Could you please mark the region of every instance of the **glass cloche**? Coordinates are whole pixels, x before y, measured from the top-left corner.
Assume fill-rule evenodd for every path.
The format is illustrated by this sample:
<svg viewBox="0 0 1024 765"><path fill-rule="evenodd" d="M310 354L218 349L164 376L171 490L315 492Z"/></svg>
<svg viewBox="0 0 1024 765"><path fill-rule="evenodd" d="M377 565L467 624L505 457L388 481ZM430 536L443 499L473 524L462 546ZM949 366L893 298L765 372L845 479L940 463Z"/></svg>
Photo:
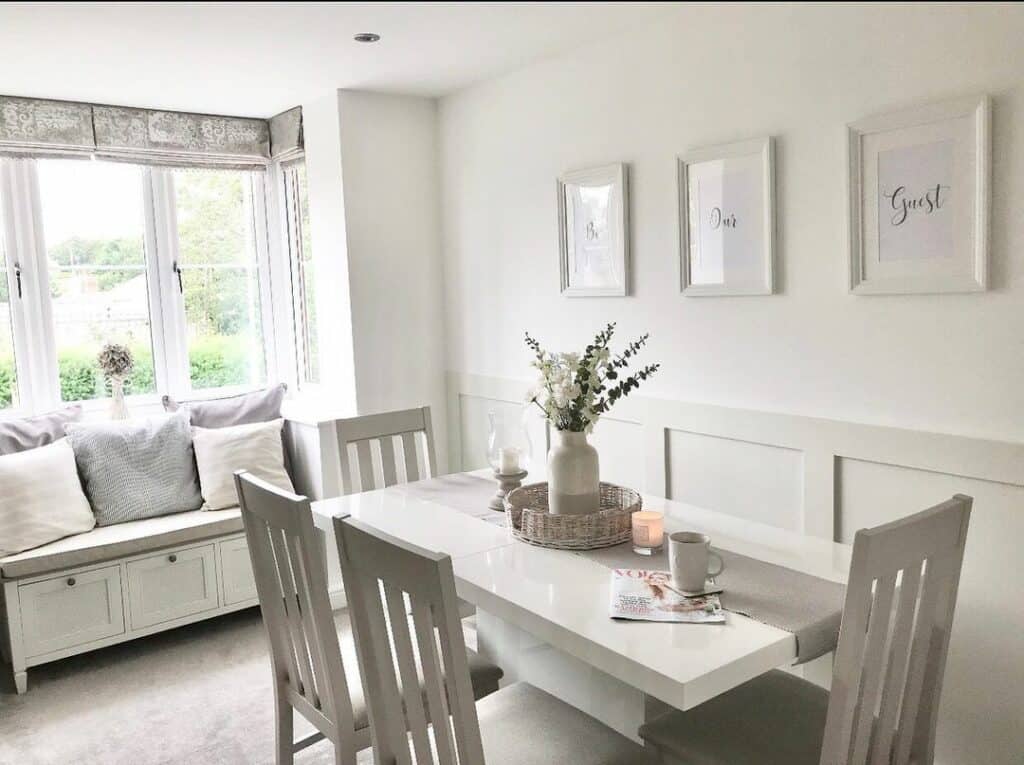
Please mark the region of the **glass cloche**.
<svg viewBox="0 0 1024 765"><path fill-rule="evenodd" d="M500 410L492 410L488 412L490 426L487 448L487 456L489 464L497 475L516 475L529 470L532 453L532 444L529 436L526 413L522 408L507 408Z"/></svg>

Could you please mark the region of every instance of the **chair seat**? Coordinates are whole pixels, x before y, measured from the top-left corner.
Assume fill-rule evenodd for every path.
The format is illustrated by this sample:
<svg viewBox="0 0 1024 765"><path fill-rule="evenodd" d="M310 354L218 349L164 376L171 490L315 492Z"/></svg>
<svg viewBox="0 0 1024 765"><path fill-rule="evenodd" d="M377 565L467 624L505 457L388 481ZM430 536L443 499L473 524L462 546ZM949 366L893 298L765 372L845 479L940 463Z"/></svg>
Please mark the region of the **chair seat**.
<svg viewBox="0 0 1024 765"><path fill-rule="evenodd" d="M477 708L486 765L551 765L555 763L570 765L656 765L658 760L639 745L609 728L597 720L545 692L526 683L520 682L502 689L478 702Z"/></svg>
<svg viewBox="0 0 1024 765"><path fill-rule="evenodd" d="M690 765L818 765L821 751L829 700L828 692L814 684L785 672L773 671L752 680L689 711L673 711L641 727L640 735L666 757L666 762Z"/></svg>

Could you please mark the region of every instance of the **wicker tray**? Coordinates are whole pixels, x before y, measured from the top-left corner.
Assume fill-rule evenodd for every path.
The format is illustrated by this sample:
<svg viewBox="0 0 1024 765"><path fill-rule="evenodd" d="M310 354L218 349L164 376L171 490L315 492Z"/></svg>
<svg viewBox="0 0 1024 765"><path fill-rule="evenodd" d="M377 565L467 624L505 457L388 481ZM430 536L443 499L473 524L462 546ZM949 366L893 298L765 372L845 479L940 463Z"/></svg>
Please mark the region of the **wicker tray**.
<svg viewBox="0 0 1024 765"><path fill-rule="evenodd" d="M581 515L556 515L548 512L548 483L542 482L523 486L510 492L506 500L508 517L513 536L533 545L559 549L584 550L612 546L631 539L631 514L641 509L643 499L635 490L604 482L600 484L600 512Z"/></svg>

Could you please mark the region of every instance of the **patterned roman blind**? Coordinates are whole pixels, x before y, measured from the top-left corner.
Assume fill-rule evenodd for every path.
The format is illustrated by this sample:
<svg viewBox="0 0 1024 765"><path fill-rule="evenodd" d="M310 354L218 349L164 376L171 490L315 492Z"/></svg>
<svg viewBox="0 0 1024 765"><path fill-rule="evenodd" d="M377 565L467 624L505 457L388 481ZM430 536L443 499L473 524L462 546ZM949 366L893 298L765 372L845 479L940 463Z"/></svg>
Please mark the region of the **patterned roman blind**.
<svg viewBox="0 0 1024 765"><path fill-rule="evenodd" d="M95 146L92 119L92 109L90 105L70 102L11 97L0 97L0 153L24 156L67 156L91 154Z"/></svg>
<svg viewBox="0 0 1024 765"><path fill-rule="evenodd" d="M303 148L301 108L297 107L271 119L221 116L15 97L0 96L0 155L29 156L92 156L103 159L147 164L186 167L213 167L258 170L265 169L272 157L286 159L300 155Z"/></svg>
<svg viewBox="0 0 1024 765"><path fill-rule="evenodd" d="M289 161L302 155L304 144L302 112L301 107L296 107L271 118L269 122L271 153L274 160Z"/></svg>

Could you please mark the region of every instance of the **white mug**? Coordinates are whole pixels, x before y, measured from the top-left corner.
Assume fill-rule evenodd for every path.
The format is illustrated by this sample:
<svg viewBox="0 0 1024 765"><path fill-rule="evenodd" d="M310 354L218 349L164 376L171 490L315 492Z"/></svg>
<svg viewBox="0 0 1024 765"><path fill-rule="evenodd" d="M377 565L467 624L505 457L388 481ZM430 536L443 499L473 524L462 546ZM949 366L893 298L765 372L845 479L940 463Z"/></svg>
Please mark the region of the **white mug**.
<svg viewBox="0 0 1024 765"><path fill-rule="evenodd" d="M676 532L669 535L669 553L671 576L673 586L685 593L704 593L707 577L717 577L725 569L724 562L719 555L710 551L710 538L705 534L694 532ZM709 572L709 561L713 558L717 561L717 569Z"/></svg>

